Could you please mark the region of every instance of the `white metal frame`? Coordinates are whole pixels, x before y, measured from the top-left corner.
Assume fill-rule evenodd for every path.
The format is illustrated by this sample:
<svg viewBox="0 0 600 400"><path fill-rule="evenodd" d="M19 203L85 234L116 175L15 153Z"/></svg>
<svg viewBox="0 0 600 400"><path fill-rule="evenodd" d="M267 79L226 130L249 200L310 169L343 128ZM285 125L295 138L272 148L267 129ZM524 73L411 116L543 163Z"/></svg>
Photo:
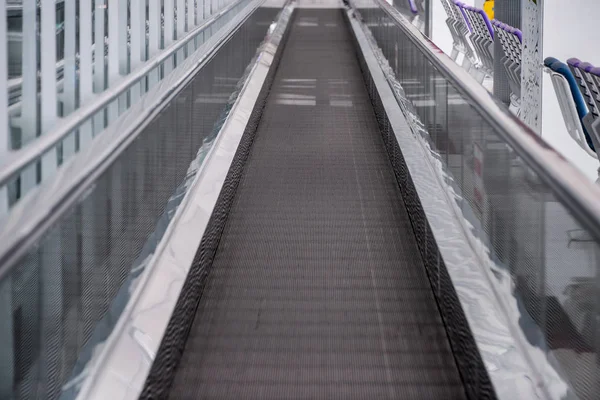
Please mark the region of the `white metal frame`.
<svg viewBox="0 0 600 400"><path fill-rule="evenodd" d="M0 9L0 160L10 151L10 134L8 116L8 52L7 23L6 6ZM6 187L0 187L0 216L8 211L8 195ZM0 395L4 392L3 379L0 383Z"/></svg>
<svg viewBox="0 0 600 400"><path fill-rule="evenodd" d="M211 27L216 19L232 8L233 0L220 1L217 8L215 0L164 0L164 16L161 16L161 0L97 0L94 11L89 0L64 0L64 59L57 61L56 52L57 47L56 32L56 0L30 0L22 0L23 31L22 36L22 77L10 80L1 77L3 98L0 108L2 128L0 132L0 168L4 170L12 162L39 148L36 144L50 132L63 131L62 127L69 127L70 132L53 144L61 147L53 149L43 146L44 156L19 167L18 175L11 175L11 179L20 178L20 198L34 188L40 179L44 180L54 175L60 163L87 146L94 136L106 128L106 118L109 124L197 49L213 31ZM9 205L7 181L0 182L0 217L8 212ZM94 114L73 128L71 116L81 117L81 111L91 104L102 104L102 107L91 106ZM14 150L11 144L11 132L13 128L21 128L21 148ZM0 48L7 53L6 42L9 34L5 18L0 33L4 48ZM171 54L172 46L184 40L185 46L176 45L176 51ZM124 91L114 98L113 88ZM0 74L7 75L7 62ZM41 163L41 176L37 176L38 163ZM75 36L79 27L79 47ZM38 45L43 49L38 60ZM124 81L133 82L130 86L123 85ZM9 95L13 97L14 103L9 104ZM62 158L58 157L58 150L62 150ZM131 14L129 27L127 16ZM194 41L188 40L193 33ZM143 74L135 74L142 69Z"/></svg>

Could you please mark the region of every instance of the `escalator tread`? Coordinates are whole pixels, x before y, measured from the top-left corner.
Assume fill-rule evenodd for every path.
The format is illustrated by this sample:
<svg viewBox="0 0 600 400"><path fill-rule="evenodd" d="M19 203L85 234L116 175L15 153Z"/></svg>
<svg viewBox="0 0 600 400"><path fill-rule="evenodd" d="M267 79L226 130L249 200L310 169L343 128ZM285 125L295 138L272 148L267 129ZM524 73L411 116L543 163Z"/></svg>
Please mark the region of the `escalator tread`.
<svg viewBox="0 0 600 400"><path fill-rule="evenodd" d="M340 9L300 9L295 12L288 40L223 234L171 391L171 398L276 399L301 398L383 399L388 398L430 399L457 399L466 397L401 196L383 144L355 54L354 45Z"/></svg>

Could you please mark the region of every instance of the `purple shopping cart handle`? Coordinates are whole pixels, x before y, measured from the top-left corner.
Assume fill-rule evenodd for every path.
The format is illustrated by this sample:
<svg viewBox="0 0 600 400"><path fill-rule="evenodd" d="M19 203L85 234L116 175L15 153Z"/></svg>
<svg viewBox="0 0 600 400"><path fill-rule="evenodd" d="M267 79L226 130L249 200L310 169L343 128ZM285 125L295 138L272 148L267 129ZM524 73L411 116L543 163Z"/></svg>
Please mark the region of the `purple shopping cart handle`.
<svg viewBox="0 0 600 400"><path fill-rule="evenodd" d="M589 71L590 73L599 77L600 77L600 67L595 67L593 68Z"/></svg>
<svg viewBox="0 0 600 400"><path fill-rule="evenodd" d="M414 0L408 0L408 3L412 13L417 14L418 14L418 10Z"/></svg>
<svg viewBox="0 0 600 400"><path fill-rule="evenodd" d="M569 58L567 61L568 64L574 67L578 67L581 63L581 60L580 60L576 58Z"/></svg>
<svg viewBox="0 0 600 400"><path fill-rule="evenodd" d="M595 67L594 66L587 62L583 62L578 65L578 68L582 69L587 72L588 72Z"/></svg>
<svg viewBox="0 0 600 400"><path fill-rule="evenodd" d="M521 31L518 29L514 29L514 35L518 38L520 43L522 43L522 31Z"/></svg>
<svg viewBox="0 0 600 400"><path fill-rule="evenodd" d="M455 3L459 8L463 17L463 18L466 23L469 32L471 32L474 30L473 29L468 18L466 14L465 7L465 5L459 1L455 1Z"/></svg>
<svg viewBox="0 0 600 400"><path fill-rule="evenodd" d="M572 66L583 70L587 72L592 72L593 70L597 73L598 68L591 64L587 62L583 62L577 58L571 58L567 60L567 63Z"/></svg>

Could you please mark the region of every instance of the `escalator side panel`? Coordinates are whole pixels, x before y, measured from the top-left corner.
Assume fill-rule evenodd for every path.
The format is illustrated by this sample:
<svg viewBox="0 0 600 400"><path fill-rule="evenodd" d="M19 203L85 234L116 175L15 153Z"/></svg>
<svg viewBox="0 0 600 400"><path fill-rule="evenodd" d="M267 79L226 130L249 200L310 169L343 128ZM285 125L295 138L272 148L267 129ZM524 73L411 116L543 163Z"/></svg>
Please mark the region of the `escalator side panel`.
<svg viewBox="0 0 600 400"><path fill-rule="evenodd" d="M214 260L173 384L170 398L219 398L270 399L293 398L365 398L458 399L466 397L402 198L387 157L353 47L341 10L303 10L298 10L239 185Z"/></svg>
<svg viewBox="0 0 600 400"><path fill-rule="evenodd" d="M390 110L382 98L387 95L379 93L378 87L389 90L389 84L385 79L382 71L378 70L380 77L374 77L377 60L371 60L376 64L369 67L358 39L354 36L359 63L365 80L382 137L408 214L417 240L417 244L427 272L449 340L461 377L468 398L476 400L496 399L496 394L457 293L434 236L420 198L401 150L393 126L388 117L388 113L401 110L394 107ZM346 23L351 23L346 15ZM369 46L365 41L362 46ZM391 91L387 96L393 97Z"/></svg>
<svg viewBox="0 0 600 400"><path fill-rule="evenodd" d="M255 135L258 122L267 98L275 70L272 67L268 73L236 152L214 209L180 294L141 394L139 399L162 399L167 398L191 327L194 320L194 316L203 291L207 275L212 263L246 160ZM262 7L256 10L229 42L220 51L223 60L236 63L242 68L248 61L237 57L250 51L256 52L256 45L261 43L268 28L277 17L281 9L269 7ZM197 110L192 125L197 131L201 131L199 123L207 123L204 114L213 107L213 95L217 96L224 91L215 84L206 92L202 92L198 100L206 102L201 109ZM209 77L223 85L231 85L232 76L228 75L227 68L217 65ZM281 50L284 45L282 40L271 64L276 65L281 57ZM207 83L199 80L207 79L200 73L192 84L204 87ZM210 128L214 125L214 118L210 121Z"/></svg>

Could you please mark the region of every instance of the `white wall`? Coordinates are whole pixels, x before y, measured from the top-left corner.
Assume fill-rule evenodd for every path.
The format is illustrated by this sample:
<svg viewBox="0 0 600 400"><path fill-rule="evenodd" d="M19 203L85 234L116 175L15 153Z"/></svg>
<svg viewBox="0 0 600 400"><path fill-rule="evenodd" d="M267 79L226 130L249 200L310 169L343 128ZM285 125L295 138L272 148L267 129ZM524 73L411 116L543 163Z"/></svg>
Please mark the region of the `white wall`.
<svg viewBox="0 0 600 400"><path fill-rule="evenodd" d="M432 10L432 40L445 54L449 55L451 54L453 41L449 30L445 21L447 17L446 13L442 5L441 0L431 0Z"/></svg>

